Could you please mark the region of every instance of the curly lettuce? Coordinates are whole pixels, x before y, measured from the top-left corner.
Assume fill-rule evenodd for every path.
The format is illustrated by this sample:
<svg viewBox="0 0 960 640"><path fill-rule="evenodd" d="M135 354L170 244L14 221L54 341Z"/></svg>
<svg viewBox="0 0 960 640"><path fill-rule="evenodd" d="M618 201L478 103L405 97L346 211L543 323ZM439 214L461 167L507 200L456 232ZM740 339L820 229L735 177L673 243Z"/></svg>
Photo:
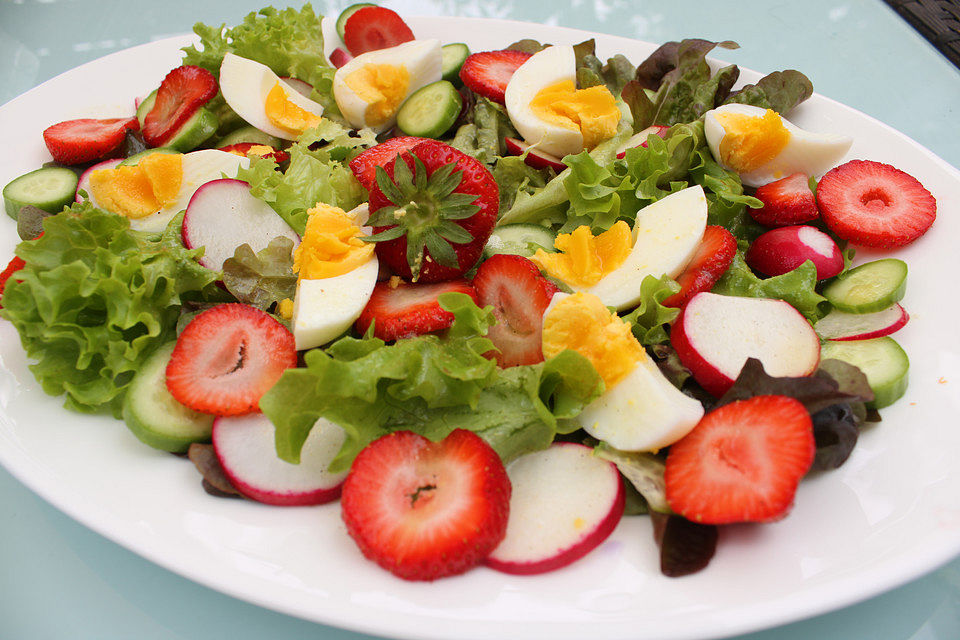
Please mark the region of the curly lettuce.
<svg viewBox="0 0 960 640"><path fill-rule="evenodd" d="M119 418L123 396L132 376L155 349L175 337L175 329L182 304L190 297L197 297L217 280L218 274L199 265L196 260L203 250L185 250L180 239L180 215L172 221L163 234L152 234L130 230L128 219L97 209L86 201L45 220L43 236L20 244L15 253L27 263L4 290L2 316L15 326L27 355L37 361L30 368L46 393L54 395L66 394L66 407L81 412L107 411Z"/></svg>

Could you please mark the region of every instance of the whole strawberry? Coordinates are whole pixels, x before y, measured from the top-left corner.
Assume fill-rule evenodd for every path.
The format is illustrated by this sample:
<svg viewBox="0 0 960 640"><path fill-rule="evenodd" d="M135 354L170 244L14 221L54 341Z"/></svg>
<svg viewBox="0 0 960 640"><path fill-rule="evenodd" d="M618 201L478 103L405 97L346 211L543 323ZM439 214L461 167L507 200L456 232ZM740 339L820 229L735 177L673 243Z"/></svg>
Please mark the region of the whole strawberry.
<svg viewBox="0 0 960 640"><path fill-rule="evenodd" d="M377 255L395 274L414 282L435 282L457 278L473 267L479 258L496 222L499 208L499 192L497 184L485 166L473 158L440 141L426 139L376 170L376 181L370 192L369 208L372 213L368 222L376 232L367 240L377 242Z"/></svg>

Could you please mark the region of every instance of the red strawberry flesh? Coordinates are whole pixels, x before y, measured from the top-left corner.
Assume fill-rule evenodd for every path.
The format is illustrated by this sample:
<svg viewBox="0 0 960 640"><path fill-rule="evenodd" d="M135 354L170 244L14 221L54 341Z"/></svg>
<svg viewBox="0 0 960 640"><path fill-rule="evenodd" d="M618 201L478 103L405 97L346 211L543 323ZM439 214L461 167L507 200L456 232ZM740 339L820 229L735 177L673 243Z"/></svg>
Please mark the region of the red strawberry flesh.
<svg viewBox="0 0 960 640"><path fill-rule="evenodd" d="M936 217L936 199L914 177L890 165L872 161L852 160L826 173L818 184L816 198L823 218L829 229L839 237L855 244L878 249L888 249L900 247L915 241L929 229Z"/></svg>
<svg viewBox="0 0 960 640"><path fill-rule="evenodd" d="M427 581L464 572L480 563L504 538L509 512L510 482L500 458L492 448L473 432L457 429L441 441L433 443L419 435L405 431L395 432L376 440L362 450L353 463L342 490L342 516L348 532L366 557L403 579Z"/></svg>
<svg viewBox="0 0 960 640"><path fill-rule="evenodd" d="M58 123L47 128L43 133L44 141L54 160L62 164L72 165L81 164L108 157L119 149L123 142L127 131L138 131L140 122L133 116L132 118L96 119L78 119Z"/></svg>
<svg viewBox="0 0 960 640"><path fill-rule="evenodd" d="M733 235L723 227L709 224L705 230L703 238L692 260L676 280L681 285L681 290L665 299L661 304L673 307L683 307L692 296L702 291L709 291L729 267L736 253L737 243Z"/></svg>
<svg viewBox="0 0 960 640"><path fill-rule="evenodd" d="M180 403L197 411L223 416L240 415L258 410L259 400L287 368L296 366L297 359L294 338L289 330L263 311L243 304L232 303L219 305L200 313L187 325L179 336L166 371L167 389Z"/></svg>
<svg viewBox="0 0 960 640"><path fill-rule="evenodd" d="M761 209L747 209L751 216L760 224L770 227L791 226L816 220L819 215L814 195L810 188L809 177L801 173L796 173L787 177L757 188L755 196L765 204Z"/></svg>
<svg viewBox="0 0 960 640"><path fill-rule="evenodd" d="M427 139L411 136L398 136L365 150L350 161L349 166L354 175L364 188L371 192L376 183L375 175L377 166L385 167L389 163L395 159L397 155L408 150Z"/></svg>
<svg viewBox="0 0 960 640"><path fill-rule="evenodd" d="M418 284L384 281L377 284L366 306L356 322L357 330L364 335L372 323L375 337L388 341L439 331L448 328L453 323L454 315L440 306L437 298L441 293L455 292L464 293L477 302L477 293L473 286L465 280L460 279L432 284Z"/></svg>
<svg viewBox="0 0 960 640"><path fill-rule="evenodd" d="M460 70L460 77L464 85L476 93L481 95L501 104L505 103L505 90L514 72L533 55L522 51L508 50L500 50L474 53L468 56Z"/></svg>
<svg viewBox="0 0 960 640"><path fill-rule="evenodd" d="M705 524L725 524L737 522L761 522L777 520L785 516L792 505L798 484L812 464L816 452L811 418L800 401L784 396L756 396L749 399L732 402L708 413L689 434L670 447L665 470L666 496L672 509L689 520Z"/></svg>
<svg viewBox="0 0 960 640"><path fill-rule="evenodd" d="M193 65L183 65L170 71L159 86L153 108L145 116L143 127L143 137L148 144L154 147L164 146L191 117L204 105L217 94L218 86L215 77L207 70Z"/></svg>
<svg viewBox="0 0 960 640"><path fill-rule="evenodd" d="M347 20L344 26L344 44L353 56L357 56L365 52L389 48L415 39L412 31L409 27L397 13L384 7L364 7L354 12Z"/></svg>
<svg viewBox="0 0 960 640"><path fill-rule="evenodd" d="M3 271L0 274L0 302L2 302L2 295L8 281L14 274L25 266L25 262L17 256L14 256ZM2 304L0 304L0 308L2 308Z"/></svg>

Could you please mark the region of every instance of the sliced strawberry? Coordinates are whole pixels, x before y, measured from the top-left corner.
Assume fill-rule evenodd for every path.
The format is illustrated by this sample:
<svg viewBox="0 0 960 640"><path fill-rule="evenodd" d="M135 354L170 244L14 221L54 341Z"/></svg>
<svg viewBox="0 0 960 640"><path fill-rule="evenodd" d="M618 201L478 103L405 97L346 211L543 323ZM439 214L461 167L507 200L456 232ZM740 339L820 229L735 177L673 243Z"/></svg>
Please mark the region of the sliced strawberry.
<svg viewBox="0 0 960 640"><path fill-rule="evenodd" d="M670 447L665 470L666 496L672 510L691 521L706 524L773 521L784 517L791 507L798 484L812 464L816 452L811 418L802 404L791 397L767 395L733 402L707 413L690 433Z"/></svg>
<svg viewBox="0 0 960 640"><path fill-rule="evenodd" d="M275 149L266 145L250 142L243 142L225 146L220 148L221 151L233 153L246 157L250 153L259 157L266 157L270 158L279 165L289 160L289 155L286 151Z"/></svg>
<svg viewBox="0 0 960 640"><path fill-rule="evenodd" d="M410 28L396 12L384 7L372 7L362 8L354 12L347 20L344 26L344 43L351 54L356 57L365 52L389 48L415 39L413 32Z"/></svg>
<svg viewBox="0 0 960 640"><path fill-rule="evenodd" d="M143 138L152 147L160 147L167 143L188 119L218 93L218 86L215 77L207 70L193 65L184 65L174 69L167 74L158 90L153 108L146 114L143 126Z"/></svg>
<svg viewBox="0 0 960 640"><path fill-rule="evenodd" d="M497 254L482 262L472 282L477 291L480 306L491 305L498 323L490 327L487 336L499 350L496 358L501 367L531 364L543 361L542 344L543 315L553 296L559 289L541 274L537 266L524 256Z"/></svg>
<svg viewBox="0 0 960 640"><path fill-rule="evenodd" d="M682 273L675 279L681 286L680 291L665 299L661 304L673 307L683 307L692 296L702 291L709 291L729 267L736 253L737 243L733 235L722 226L708 225L705 230L703 238L693 258Z"/></svg>
<svg viewBox="0 0 960 640"><path fill-rule="evenodd" d="M377 166L384 167L399 154L412 148L427 139L410 136L400 136L387 140L364 151L350 161L349 166L354 175L364 188L371 192L376 182L375 175Z"/></svg>
<svg viewBox="0 0 960 640"><path fill-rule="evenodd" d="M243 304L233 303L215 306L195 316L179 336L166 371L167 390L182 404L199 412L225 416L250 413L258 410L259 399L279 378L285 369L296 366L297 358L294 338L289 330L263 311Z"/></svg>
<svg viewBox="0 0 960 640"><path fill-rule="evenodd" d="M356 322L356 328L360 333L365 334L372 322L374 326L374 335L385 341L394 341L398 339L439 331L447 328L453 323L454 314L441 308L437 298L442 293L455 292L466 293L477 303L477 292L471 284L461 279L431 284L414 284L392 281L378 282L367 304Z"/></svg>
<svg viewBox="0 0 960 640"><path fill-rule="evenodd" d="M68 165L82 164L107 157L117 151L124 141L127 130L137 131L140 123L135 116L131 118L97 119L80 119L61 122L47 128L43 133L44 142L56 162Z"/></svg>
<svg viewBox="0 0 960 640"><path fill-rule="evenodd" d="M419 435L406 431L395 432L372 442L356 458L342 488L342 516L348 532L366 557L403 579L427 581L464 572L480 563L504 538L508 518L511 484L499 456L488 444L473 432L457 429L441 441L434 443Z"/></svg>
<svg viewBox="0 0 960 640"><path fill-rule="evenodd" d="M14 256L3 271L0 274L0 300L2 300L2 295L5 288L6 284L13 274L21 269L25 266L25 262L17 256ZM2 308L2 304L0 304L0 308Z"/></svg>
<svg viewBox="0 0 960 640"><path fill-rule="evenodd" d="M760 224L770 227L792 226L816 220L819 216L815 198L810 188L809 177L802 173L796 173L787 177L757 188L755 196L765 204L761 209L748 209L751 216Z"/></svg>
<svg viewBox="0 0 960 640"><path fill-rule="evenodd" d="M329 59L330 63L336 68L339 68L343 66L354 57L339 47L330 52Z"/></svg>
<svg viewBox="0 0 960 640"><path fill-rule="evenodd" d="M477 262L496 222L499 206L499 190L496 182L488 169L479 161L440 141L424 140L383 167L383 187L378 181L370 191L369 207L371 215L367 223L374 227L375 234L368 239L377 242L377 254L381 262L402 278L416 282L436 282L460 277Z"/></svg>
<svg viewBox="0 0 960 640"><path fill-rule="evenodd" d="M522 51L508 50L500 50L474 53L467 57L460 71L460 77L465 86L477 93L501 104L505 101L504 95L508 83L514 72L533 55Z"/></svg>
<svg viewBox="0 0 960 640"><path fill-rule="evenodd" d="M928 230L936 218L936 200L922 184L910 175L890 165L872 161L852 160L833 169L822 177L817 187L817 203L827 227L841 238L862 246L883 249L896 248L913 242Z"/></svg>

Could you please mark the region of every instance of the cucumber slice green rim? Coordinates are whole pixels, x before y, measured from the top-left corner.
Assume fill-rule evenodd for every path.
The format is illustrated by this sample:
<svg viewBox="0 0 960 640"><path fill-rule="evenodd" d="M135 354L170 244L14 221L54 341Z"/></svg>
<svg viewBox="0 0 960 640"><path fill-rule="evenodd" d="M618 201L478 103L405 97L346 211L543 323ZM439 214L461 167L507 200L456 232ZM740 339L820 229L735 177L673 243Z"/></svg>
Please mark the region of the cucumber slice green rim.
<svg viewBox="0 0 960 640"><path fill-rule="evenodd" d="M228 133L221 138L217 143L217 148L221 148L235 144L244 143L249 143L260 144L277 149L281 148L283 143L281 139L262 131L251 125L246 125Z"/></svg>
<svg viewBox="0 0 960 640"><path fill-rule="evenodd" d="M158 89L155 89L142 100L138 106L135 114L140 124L141 129L143 128L146 116L152 109L155 103Z"/></svg>
<svg viewBox="0 0 960 640"><path fill-rule="evenodd" d="M57 213L74 201L78 183L77 172L65 167L43 167L16 178L5 186L2 192L5 212L16 221L20 210L23 206L35 206L49 213Z"/></svg>
<svg viewBox="0 0 960 640"><path fill-rule="evenodd" d="M441 52L441 59L442 79L450 82L456 85L460 83L459 74L460 70L466 59L470 54L469 47L463 43L450 43L442 47Z"/></svg>
<svg viewBox="0 0 960 640"><path fill-rule="evenodd" d="M165 147L182 153L186 153L195 149L214 135L219 125L219 120L213 112L201 106L166 143Z"/></svg>
<svg viewBox="0 0 960 640"><path fill-rule="evenodd" d="M537 224L521 223L515 223L496 227L485 245L483 252L484 257L488 258L496 254L508 254L529 257L535 254L538 249L553 253L556 235L552 229Z"/></svg>
<svg viewBox="0 0 960 640"><path fill-rule="evenodd" d="M341 40L344 40L345 29L345 25L350 16L361 8L378 6L372 3L357 3L349 6L341 12L336 21L336 30Z"/></svg>
<svg viewBox="0 0 960 640"><path fill-rule="evenodd" d="M894 258L885 258L861 265L839 276L824 288L823 295L835 308L848 313L869 313L882 310L901 300L904 296L906 288L907 266L904 261Z"/></svg>
<svg viewBox="0 0 960 640"><path fill-rule="evenodd" d="M838 359L858 367L864 374L875 396L874 400L866 405L870 408L879 409L890 405L905 394L908 384L909 358L897 342L888 336L865 340L845 341L827 341L821 345L821 359Z"/></svg>
<svg viewBox="0 0 960 640"><path fill-rule="evenodd" d="M462 107L462 100L460 94L452 84L444 79L419 88L403 103L397 114L397 125L406 135L429 138L439 138L455 123Z"/></svg>

